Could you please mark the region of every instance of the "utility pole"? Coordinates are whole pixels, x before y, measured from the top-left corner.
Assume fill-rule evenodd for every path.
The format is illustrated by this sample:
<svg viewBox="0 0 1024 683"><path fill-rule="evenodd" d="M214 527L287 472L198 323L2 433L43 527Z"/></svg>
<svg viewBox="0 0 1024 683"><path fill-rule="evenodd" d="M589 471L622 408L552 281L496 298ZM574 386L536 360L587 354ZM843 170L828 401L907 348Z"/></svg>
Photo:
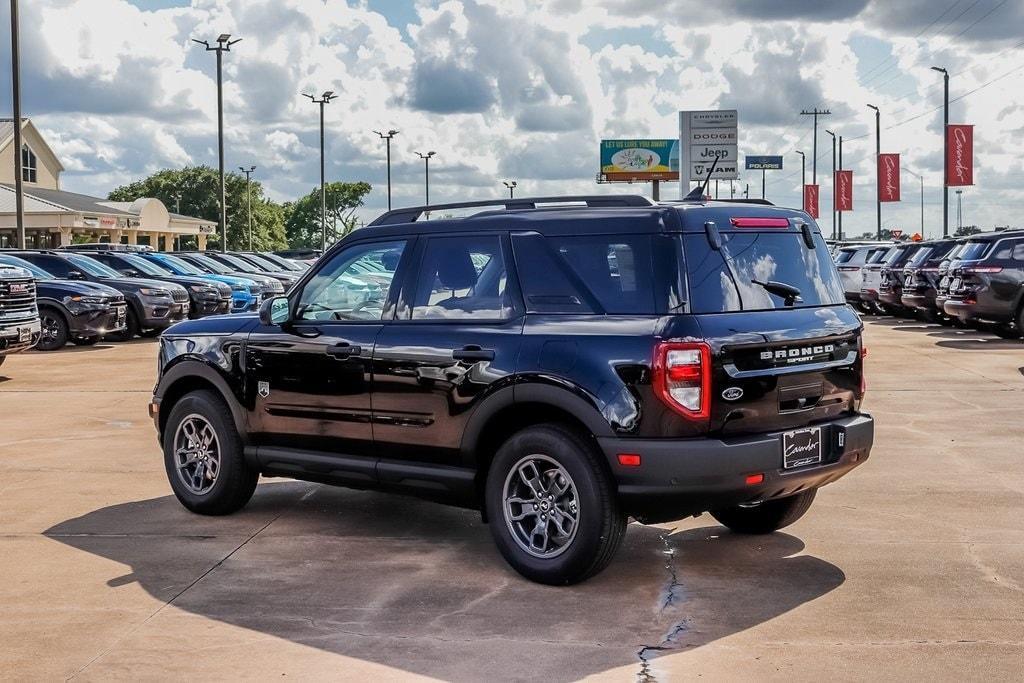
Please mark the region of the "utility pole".
<svg viewBox="0 0 1024 683"><path fill-rule="evenodd" d="M321 241L321 251L326 252L326 236L327 232L326 215L326 196L325 173L325 140L324 117L324 106L337 96L333 91L325 91L319 99L312 95L308 94L303 95L308 98L314 103L319 105L320 121L320 176L321 198L321 226L322 230Z"/></svg>
<svg viewBox="0 0 1024 683"><path fill-rule="evenodd" d="M735 193L735 188L734 183L731 179L730 182L730 200L734 199Z"/></svg>
<svg viewBox="0 0 1024 683"><path fill-rule="evenodd" d="M766 170L762 168L762 181L761 186L762 194L761 199L765 199L766 174Z"/></svg>
<svg viewBox="0 0 1024 683"><path fill-rule="evenodd" d="M510 199L514 198L514 191L517 186L517 182L515 180L511 181L503 181L504 185L509 189L509 195Z"/></svg>
<svg viewBox="0 0 1024 683"><path fill-rule="evenodd" d="M813 135L812 158L812 184L817 184L816 166L817 154L817 136L818 116L832 115L829 110L820 110L815 107L812 111L802 110L800 115L806 115L813 116Z"/></svg>
<svg viewBox="0 0 1024 683"><path fill-rule="evenodd" d="M252 219L251 200L251 182L250 177L256 168L255 164L248 169L240 166L239 170L245 174L246 178L247 200L248 226L248 248L251 252L253 249Z"/></svg>
<svg viewBox="0 0 1024 683"><path fill-rule="evenodd" d="M843 138L840 134L838 145L838 170L843 170L842 154L843 146ZM838 230L837 228L838 235L837 239L841 240L843 235L842 221L843 217L843 211L835 211L838 215ZM835 199L834 197L833 207L835 210L836 206ZM833 187L835 184L835 176L833 176Z"/></svg>
<svg viewBox="0 0 1024 683"><path fill-rule="evenodd" d="M425 168L425 206L429 206L430 202L429 197L429 164L430 158L434 156L437 153L434 151L430 151L425 154L421 152L415 152L419 157L424 160ZM429 220L429 212L427 212L427 217Z"/></svg>
<svg viewBox="0 0 1024 683"><path fill-rule="evenodd" d="M216 41L216 46L211 47L208 41L192 39L192 41L205 47L206 51L216 51L217 91L218 125L218 153L220 193L220 217L221 251L226 253L227 247L226 225L227 221L224 158L223 115L222 56L224 52L229 52L231 47L242 39L231 40L230 34L220 34Z"/></svg>
<svg viewBox="0 0 1024 683"><path fill-rule="evenodd" d="M949 123L949 72L944 68L932 66L931 69L943 74L944 86L944 124L942 133L943 141L943 237L949 237L948 222L948 174L947 170L948 148L948 141L947 134Z"/></svg>
<svg viewBox="0 0 1024 683"><path fill-rule="evenodd" d="M27 239L25 225L23 183L22 152L20 78L20 56L19 35L18 0L11 0L11 34L13 111L15 178L17 244L19 249L25 249Z"/></svg>
<svg viewBox="0 0 1024 683"><path fill-rule="evenodd" d="M881 240L881 230L882 226L881 211L881 183L879 167L880 153L880 111L878 107L874 105L868 104L867 106L875 111L876 135L876 156L875 160L876 164L876 210L877 218L876 239Z"/></svg>
<svg viewBox="0 0 1024 683"><path fill-rule="evenodd" d="M925 239L924 224L924 193L923 176L922 174L918 174L908 168L904 167L906 171L919 180L920 184L920 235Z"/></svg>
<svg viewBox="0 0 1024 683"><path fill-rule="evenodd" d="M830 130L826 129L826 133L830 135L832 139L832 179L833 195L832 218L832 238L837 240L836 204L835 197L835 190L836 186L835 182L836 172L836 143L837 137L835 133Z"/></svg>
<svg viewBox="0 0 1024 683"><path fill-rule="evenodd" d="M961 231L963 227L962 208L962 190L958 189L956 190L957 200L957 232Z"/></svg>
<svg viewBox="0 0 1024 683"><path fill-rule="evenodd" d="M391 140L401 131L390 129L386 133L379 131L374 131L386 144L387 188L388 208L389 212L392 208L392 196L391 173L391 161L390 146Z"/></svg>

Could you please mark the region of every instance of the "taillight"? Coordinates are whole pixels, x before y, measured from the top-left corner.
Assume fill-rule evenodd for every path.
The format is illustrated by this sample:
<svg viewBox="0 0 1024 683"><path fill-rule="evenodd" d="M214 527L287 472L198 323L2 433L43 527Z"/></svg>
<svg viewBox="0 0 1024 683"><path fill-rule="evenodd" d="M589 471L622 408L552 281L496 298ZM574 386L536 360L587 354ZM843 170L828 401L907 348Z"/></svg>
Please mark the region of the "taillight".
<svg viewBox="0 0 1024 683"><path fill-rule="evenodd" d="M1002 267L982 267L978 266L976 267L966 267L959 269L959 272L964 273L998 273L1002 271Z"/></svg>
<svg viewBox="0 0 1024 683"><path fill-rule="evenodd" d="M653 382L656 395L673 410L686 418L696 420L707 420L710 416L711 368L711 354L709 344L702 342L661 342L655 348L653 368Z"/></svg>
<svg viewBox="0 0 1024 683"><path fill-rule="evenodd" d="M838 266L838 270L842 272L850 272L857 271L861 268L858 266Z"/></svg>
<svg viewBox="0 0 1024 683"><path fill-rule="evenodd" d="M733 226L739 228L786 228L790 227L790 221L786 218L758 217L734 217L729 220Z"/></svg>

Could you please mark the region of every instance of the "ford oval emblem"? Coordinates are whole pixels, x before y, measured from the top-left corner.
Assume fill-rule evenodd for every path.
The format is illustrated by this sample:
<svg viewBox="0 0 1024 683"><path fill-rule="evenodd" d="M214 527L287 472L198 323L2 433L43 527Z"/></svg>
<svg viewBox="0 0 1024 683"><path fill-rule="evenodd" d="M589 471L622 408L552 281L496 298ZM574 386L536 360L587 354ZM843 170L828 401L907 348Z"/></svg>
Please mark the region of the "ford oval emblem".
<svg viewBox="0 0 1024 683"><path fill-rule="evenodd" d="M744 394L743 388L735 387L729 387L724 390L721 395L723 399L730 401L734 401L740 399Z"/></svg>

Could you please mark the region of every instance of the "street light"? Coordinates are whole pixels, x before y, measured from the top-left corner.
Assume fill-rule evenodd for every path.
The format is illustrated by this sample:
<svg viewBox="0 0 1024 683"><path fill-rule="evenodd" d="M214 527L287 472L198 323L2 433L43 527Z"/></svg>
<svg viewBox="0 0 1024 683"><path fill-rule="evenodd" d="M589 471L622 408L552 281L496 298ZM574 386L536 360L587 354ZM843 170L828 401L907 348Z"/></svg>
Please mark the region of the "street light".
<svg viewBox="0 0 1024 683"><path fill-rule="evenodd" d="M509 193L510 199L514 198L514 191L517 186L517 182L515 180L511 181L503 181L503 184L509 189Z"/></svg>
<svg viewBox="0 0 1024 683"><path fill-rule="evenodd" d="M242 39L231 40L230 34L221 34L216 41L216 46L211 46L208 41L193 38L192 41L205 47L206 51L216 51L217 89L218 127L218 152L220 195L220 217L221 251L226 252L227 243L226 226L226 199L224 159L223 118L222 56L223 52L230 52L230 47Z"/></svg>
<svg viewBox="0 0 1024 683"><path fill-rule="evenodd" d="M802 188L806 183L806 156L804 152L797 150L796 153L800 155L802 159L801 164L801 174L802 182L801 181Z"/></svg>
<svg viewBox="0 0 1024 683"><path fill-rule="evenodd" d="M320 120L320 176L321 198L321 225L322 229L321 242L321 252L326 251L326 236L327 232L326 223L326 197L325 174L325 142L324 119L324 106L337 96L333 91L325 91L318 100L314 95L306 94L302 95L308 98L315 104L319 104Z"/></svg>
<svg viewBox="0 0 1024 683"><path fill-rule="evenodd" d="M925 237L924 226L924 194L923 175L918 174L908 168L904 167L904 170L913 176L920 180L920 233L923 239Z"/></svg>
<svg viewBox="0 0 1024 683"><path fill-rule="evenodd" d="M11 0L11 43L12 65L12 90L13 112L15 179L17 243L19 249L25 249L27 240L25 226L22 159L21 110L20 83L20 59L19 36L18 5L17 0Z"/></svg>
<svg viewBox="0 0 1024 683"><path fill-rule="evenodd" d="M876 133L876 201L877 223L877 233L876 238L881 241L881 185L879 169L880 149L880 111L878 107L874 105L868 104L867 106L875 111Z"/></svg>
<svg viewBox="0 0 1024 683"><path fill-rule="evenodd" d="M437 153L434 151L430 151L425 154L417 151L416 153L420 158L424 160L425 168L425 206L429 206L430 202L429 197L429 160Z"/></svg>
<svg viewBox="0 0 1024 683"><path fill-rule="evenodd" d="M387 174L387 187L388 209L390 211L392 207L391 171L391 166L390 143L393 137L401 131L391 129L384 133L380 131L372 131L386 142Z"/></svg>
<svg viewBox="0 0 1024 683"><path fill-rule="evenodd" d="M240 166L239 170L243 172L246 177L247 199L248 227L248 250L253 251L252 226L251 193L251 175L255 170L257 166L253 165L248 169Z"/></svg>
<svg viewBox="0 0 1024 683"><path fill-rule="evenodd" d="M944 82L944 124L942 133L943 137L943 237L948 237L948 178L946 161L948 158L948 145L947 132L949 124L949 73L945 68L932 66L931 70L942 73Z"/></svg>

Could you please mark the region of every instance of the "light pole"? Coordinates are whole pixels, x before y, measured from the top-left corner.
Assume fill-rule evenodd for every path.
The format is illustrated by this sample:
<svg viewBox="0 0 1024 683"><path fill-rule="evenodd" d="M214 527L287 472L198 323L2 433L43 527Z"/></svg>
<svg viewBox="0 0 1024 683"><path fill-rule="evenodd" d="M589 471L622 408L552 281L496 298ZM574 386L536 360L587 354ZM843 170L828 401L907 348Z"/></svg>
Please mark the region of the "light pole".
<svg viewBox="0 0 1024 683"><path fill-rule="evenodd" d="M424 160L425 168L425 206L429 206L430 203L429 198L429 160L437 153L434 151L430 151L425 154L421 152L415 152L419 157Z"/></svg>
<svg viewBox="0 0 1024 683"><path fill-rule="evenodd" d="M390 211L392 207L391 167L390 143L393 137L401 131L391 129L384 133L380 131L373 131L382 139L386 141L386 155L387 177L387 187L388 209Z"/></svg>
<svg viewBox="0 0 1024 683"><path fill-rule="evenodd" d="M798 150L795 152L801 156L801 186L806 185L806 156L804 152Z"/></svg>
<svg viewBox="0 0 1024 683"><path fill-rule="evenodd" d="M18 0L11 0L11 43L12 65L12 89L13 111L15 178L17 245L21 249L26 249L26 240L23 187L21 116L20 79L20 59L18 5Z"/></svg>
<svg viewBox="0 0 1024 683"><path fill-rule="evenodd" d="M242 39L231 40L230 34L221 34L216 41L216 46L211 47L208 41L192 39L196 43L204 46L207 51L216 51L217 89L218 127L218 154L220 193L220 217L221 251L226 252L227 243L226 224L226 199L224 159L223 118L222 54L230 51L230 47Z"/></svg>
<svg viewBox="0 0 1024 683"><path fill-rule="evenodd" d="M513 180L514 181L503 181L504 185L509 189L509 195L510 199L514 198L514 191L517 186L517 181Z"/></svg>
<svg viewBox="0 0 1024 683"><path fill-rule="evenodd" d="M247 200L248 226L248 248L251 252L253 248L252 229L251 191L251 175L257 167L254 165L247 169L240 166L239 170L245 174L246 178Z"/></svg>
<svg viewBox="0 0 1024 683"><path fill-rule="evenodd" d="M838 144L838 170L843 170L842 152L843 150L843 138L840 134ZM843 212L837 210L838 218L837 239L842 240L843 232L842 224L843 216ZM833 178L833 185L835 188L835 175ZM834 208L837 206L834 200Z"/></svg>
<svg viewBox="0 0 1024 683"><path fill-rule="evenodd" d="M919 180L920 184L920 235L925 239L924 224L924 194L923 175L918 174L908 168L904 167L907 172Z"/></svg>
<svg viewBox="0 0 1024 683"><path fill-rule="evenodd" d="M867 106L875 111L876 133L876 201L877 225L877 231L876 238L881 241L881 187L879 167L880 151L880 111L878 107L874 105L868 104Z"/></svg>
<svg viewBox="0 0 1024 683"><path fill-rule="evenodd" d="M830 130L826 129L826 133L830 135L832 139L832 178L833 196L832 219L832 235L833 239L837 239L836 210L835 192L836 162L836 149L837 137L835 133Z"/></svg>
<svg viewBox="0 0 1024 683"><path fill-rule="evenodd" d="M946 162L948 158L948 145L947 132L949 124L949 72L944 68L932 66L931 69L943 74L944 86L944 124L942 133L943 139L943 237L948 237L948 178Z"/></svg>
<svg viewBox="0 0 1024 683"><path fill-rule="evenodd" d="M961 232L963 227L962 208L962 190L958 189L956 190L957 200L957 232Z"/></svg>
<svg viewBox="0 0 1024 683"><path fill-rule="evenodd" d="M324 119L324 106L337 96L333 91L325 91L318 100L314 95L304 94L304 96L308 98L314 103L319 105L320 121L320 176L321 198L321 225L322 229L321 242L321 252L326 251L326 236L327 232L326 221L326 197L325 174L325 142Z"/></svg>

